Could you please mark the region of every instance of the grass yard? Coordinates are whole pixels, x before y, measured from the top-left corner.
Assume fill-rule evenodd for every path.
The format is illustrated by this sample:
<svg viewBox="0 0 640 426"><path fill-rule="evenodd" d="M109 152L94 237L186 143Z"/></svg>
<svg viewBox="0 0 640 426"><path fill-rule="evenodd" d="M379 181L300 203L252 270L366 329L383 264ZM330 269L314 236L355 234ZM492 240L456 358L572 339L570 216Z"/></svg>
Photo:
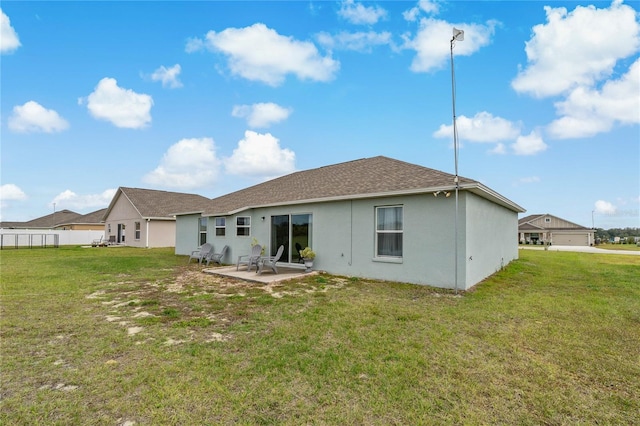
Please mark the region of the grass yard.
<svg viewBox="0 0 640 426"><path fill-rule="evenodd" d="M640 251L640 246L638 246L634 244L600 244L596 246L594 246L601 249L614 250L635 251Z"/></svg>
<svg viewBox="0 0 640 426"><path fill-rule="evenodd" d="M323 275L267 286L204 275L197 264L186 265L186 257L175 257L171 249L91 248L62 247L58 249L8 250L0 252L1 293L0 320L0 425L45 425L364 424L368 425L463 424L637 424L640 411L640 256L520 250L521 258L471 291L458 296L434 288Z"/></svg>

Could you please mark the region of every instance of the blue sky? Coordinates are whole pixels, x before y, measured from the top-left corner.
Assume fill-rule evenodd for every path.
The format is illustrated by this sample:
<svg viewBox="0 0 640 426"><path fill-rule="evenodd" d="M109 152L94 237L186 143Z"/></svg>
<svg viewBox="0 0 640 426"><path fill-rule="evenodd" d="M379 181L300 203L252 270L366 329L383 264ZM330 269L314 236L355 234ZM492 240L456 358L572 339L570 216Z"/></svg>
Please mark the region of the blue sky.
<svg viewBox="0 0 640 426"><path fill-rule="evenodd" d="M453 27L464 30L465 38L454 45L457 123L459 138L459 174L479 181L527 209L527 214L550 213L580 224L602 228L640 226L640 2L491 1L349 2L313 1L245 2L58 2L2 1L0 18L1 112L1 220L27 221L65 208L84 214L107 206L119 186L169 190L215 197L286 173L380 155L454 173L450 49Z"/></svg>

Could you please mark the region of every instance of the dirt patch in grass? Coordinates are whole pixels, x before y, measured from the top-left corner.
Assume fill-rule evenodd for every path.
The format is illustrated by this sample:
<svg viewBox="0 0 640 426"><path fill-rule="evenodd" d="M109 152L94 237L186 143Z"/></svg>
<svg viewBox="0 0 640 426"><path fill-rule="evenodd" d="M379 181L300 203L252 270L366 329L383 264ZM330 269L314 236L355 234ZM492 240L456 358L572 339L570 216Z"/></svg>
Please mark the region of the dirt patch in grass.
<svg viewBox="0 0 640 426"><path fill-rule="evenodd" d="M308 279L262 284L207 274L185 266L172 278L150 282L118 281L90 294L86 298L100 303L105 308L101 319L121 328L126 335L135 339L138 345L160 340L163 345L172 346L190 343L224 342L233 338L235 326L248 320L253 310L272 299L307 296L316 293L323 293L344 288L349 282L347 278L315 276Z"/></svg>

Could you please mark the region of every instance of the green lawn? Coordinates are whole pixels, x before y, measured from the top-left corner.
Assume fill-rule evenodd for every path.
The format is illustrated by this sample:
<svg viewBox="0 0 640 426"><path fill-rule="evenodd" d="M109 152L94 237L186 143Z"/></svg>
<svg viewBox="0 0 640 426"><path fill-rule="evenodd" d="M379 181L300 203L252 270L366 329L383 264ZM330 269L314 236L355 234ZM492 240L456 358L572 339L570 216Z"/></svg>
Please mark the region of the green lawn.
<svg viewBox="0 0 640 426"><path fill-rule="evenodd" d="M23 425L134 425L303 424L519 424L637 424L640 407L640 256L520 250L520 259L470 291L456 296L449 292L426 287L321 275L268 287L204 275L197 264L186 265L186 257L175 257L172 250L156 249L62 247L58 249L8 250L0 252L1 293L0 330L0 424Z"/></svg>
<svg viewBox="0 0 640 426"><path fill-rule="evenodd" d="M636 251L640 251L640 246L633 244L600 244L596 246L598 248L612 250Z"/></svg>

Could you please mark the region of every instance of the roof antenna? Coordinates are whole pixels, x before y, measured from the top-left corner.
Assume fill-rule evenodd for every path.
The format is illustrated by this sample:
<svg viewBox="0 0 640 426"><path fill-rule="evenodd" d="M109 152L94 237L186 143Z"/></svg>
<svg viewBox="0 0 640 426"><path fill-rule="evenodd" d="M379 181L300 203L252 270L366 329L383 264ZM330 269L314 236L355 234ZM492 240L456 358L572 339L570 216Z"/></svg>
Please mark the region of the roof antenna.
<svg viewBox="0 0 640 426"><path fill-rule="evenodd" d="M452 87L452 104L453 126L454 153L455 173L454 181L455 187L455 235L454 240L455 248L454 252L455 259L454 263L455 275L455 293L457 296L458 290L458 197L459 187L458 164L458 155L459 147L456 120L456 108L455 104L456 100L455 77L453 55L453 49L455 45L455 41L464 41L464 31L453 27L453 36L450 42L451 73Z"/></svg>

